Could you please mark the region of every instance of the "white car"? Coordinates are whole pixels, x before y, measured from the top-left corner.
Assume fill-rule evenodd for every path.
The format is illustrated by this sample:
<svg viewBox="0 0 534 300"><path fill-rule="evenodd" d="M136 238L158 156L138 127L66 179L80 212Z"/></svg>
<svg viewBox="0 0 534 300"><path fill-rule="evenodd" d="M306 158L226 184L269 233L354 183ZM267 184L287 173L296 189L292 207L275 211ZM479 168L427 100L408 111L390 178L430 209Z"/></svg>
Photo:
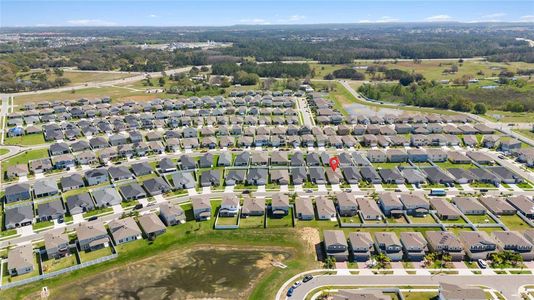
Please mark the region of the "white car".
<svg viewBox="0 0 534 300"><path fill-rule="evenodd" d="M292 288L295 289L301 285L303 283L301 281L297 281L293 284Z"/></svg>
<svg viewBox="0 0 534 300"><path fill-rule="evenodd" d="M480 268L485 269L488 267L487 263L483 260L482 259L478 259L477 262Z"/></svg>

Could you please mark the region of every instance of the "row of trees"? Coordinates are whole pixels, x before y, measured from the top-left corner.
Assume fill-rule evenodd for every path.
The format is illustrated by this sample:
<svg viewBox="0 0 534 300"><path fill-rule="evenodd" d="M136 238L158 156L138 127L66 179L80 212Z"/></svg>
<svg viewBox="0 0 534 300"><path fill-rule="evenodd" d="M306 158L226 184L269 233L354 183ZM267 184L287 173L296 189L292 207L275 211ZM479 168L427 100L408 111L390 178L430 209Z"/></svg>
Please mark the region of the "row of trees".
<svg viewBox="0 0 534 300"><path fill-rule="evenodd" d="M308 64L302 63L279 63L281 62L273 63L259 64L257 63L245 62L239 65L233 62L222 62L212 64L212 74L221 75L233 75L239 71L256 74L261 77L292 78L302 78L310 75L312 71Z"/></svg>

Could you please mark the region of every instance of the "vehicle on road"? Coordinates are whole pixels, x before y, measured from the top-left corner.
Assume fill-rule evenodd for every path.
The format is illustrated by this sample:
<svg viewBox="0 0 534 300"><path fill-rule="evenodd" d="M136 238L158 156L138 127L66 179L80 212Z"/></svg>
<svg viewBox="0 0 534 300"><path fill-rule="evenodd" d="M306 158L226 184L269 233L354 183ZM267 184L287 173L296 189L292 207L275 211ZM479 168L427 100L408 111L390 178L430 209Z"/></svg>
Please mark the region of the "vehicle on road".
<svg viewBox="0 0 534 300"><path fill-rule="evenodd" d="M430 196L446 196L447 193L446 192L444 189L431 189L430 194Z"/></svg>
<svg viewBox="0 0 534 300"><path fill-rule="evenodd" d="M500 159L504 159L506 158L502 155L499 155L498 158Z"/></svg>
<svg viewBox="0 0 534 300"><path fill-rule="evenodd" d="M486 269L488 266L486 262L482 259L478 259L477 262L477 263L481 269Z"/></svg>
<svg viewBox="0 0 534 300"><path fill-rule="evenodd" d="M308 275L304 276L304 277L302 281L304 282L302 283L305 283L313 279L313 276L311 275Z"/></svg>
<svg viewBox="0 0 534 300"><path fill-rule="evenodd" d="M94 216L92 217L91 217L87 220L89 221L93 221L98 219L98 216Z"/></svg>
<svg viewBox="0 0 534 300"><path fill-rule="evenodd" d="M136 204L133 209L136 210L143 208L143 205L141 204Z"/></svg>
<svg viewBox="0 0 534 300"><path fill-rule="evenodd" d="M294 290L293 287L290 287L288 290L287 295L286 293L287 297L291 297L293 293Z"/></svg>
<svg viewBox="0 0 534 300"><path fill-rule="evenodd" d="M486 193L490 190L486 189L481 189L480 192L482 193Z"/></svg>
<svg viewBox="0 0 534 300"><path fill-rule="evenodd" d="M305 191L307 192L305 193L313 193L313 190L309 189Z"/></svg>
<svg viewBox="0 0 534 300"><path fill-rule="evenodd" d="M301 281L297 281L293 284L292 288L295 289L301 285L303 283Z"/></svg>

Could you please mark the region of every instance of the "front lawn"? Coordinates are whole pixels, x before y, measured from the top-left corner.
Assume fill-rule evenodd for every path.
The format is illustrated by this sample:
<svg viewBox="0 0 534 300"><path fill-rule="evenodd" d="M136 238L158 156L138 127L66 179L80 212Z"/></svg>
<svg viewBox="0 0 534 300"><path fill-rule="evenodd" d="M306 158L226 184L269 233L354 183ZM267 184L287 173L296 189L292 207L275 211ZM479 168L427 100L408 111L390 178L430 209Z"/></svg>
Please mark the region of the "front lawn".
<svg viewBox="0 0 534 300"><path fill-rule="evenodd" d="M34 231L35 230L41 230L45 228L54 226L54 222L52 221L44 221L40 222L37 222L32 225Z"/></svg>
<svg viewBox="0 0 534 300"><path fill-rule="evenodd" d="M83 214L84 218L90 218L88 217L104 214L108 214L113 212L113 208L109 207L103 207L105 208L94 209L96 210L89 211Z"/></svg>
<svg viewBox="0 0 534 300"><path fill-rule="evenodd" d="M28 135L19 136L13 137L6 137L4 140L4 144L7 145L23 145L21 146L35 145L44 144L45 142L43 134L30 134Z"/></svg>

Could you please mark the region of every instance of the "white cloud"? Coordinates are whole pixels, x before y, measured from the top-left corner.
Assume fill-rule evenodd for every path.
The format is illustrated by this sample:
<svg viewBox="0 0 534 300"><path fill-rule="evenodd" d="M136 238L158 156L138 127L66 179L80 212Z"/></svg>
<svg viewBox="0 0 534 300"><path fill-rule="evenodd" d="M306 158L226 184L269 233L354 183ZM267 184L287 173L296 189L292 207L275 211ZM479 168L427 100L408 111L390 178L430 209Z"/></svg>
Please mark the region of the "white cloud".
<svg viewBox="0 0 534 300"><path fill-rule="evenodd" d="M270 22L264 19L259 18L256 18L252 19L244 19L240 20L240 23L251 25L267 25L271 24Z"/></svg>
<svg viewBox="0 0 534 300"><path fill-rule="evenodd" d="M382 17L376 20L368 20L370 19L359 20L358 23L384 23L397 22L401 20L387 16L382 16Z"/></svg>
<svg viewBox="0 0 534 300"><path fill-rule="evenodd" d="M470 23L489 22L500 22L502 21L501 18L502 17L506 15L505 13L491 13L493 14L489 14L481 16L477 19L468 22Z"/></svg>
<svg viewBox="0 0 534 300"><path fill-rule="evenodd" d="M151 18L155 18L159 17L159 16L155 14L151 14L147 16Z"/></svg>
<svg viewBox="0 0 534 300"><path fill-rule="evenodd" d="M443 15L437 15L425 18L425 21L434 22L441 22L453 20L451 16L442 14Z"/></svg>
<svg viewBox="0 0 534 300"><path fill-rule="evenodd" d="M113 26L117 25L116 23L109 21L102 20L98 19L76 19L74 20L68 20L67 23L71 25L78 26Z"/></svg>
<svg viewBox="0 0 534 300"><path fill-rule="evenodd" d="M303 20L306 19L306 16L300 15L293 15L286 18L277 19L276 22L277 23L285 24L290 23L295 23Z"/></svg>
<svg viewBox="0 0 534 300"><path fill-rule="evenodd" d="M526 16L521 16L520 19L521 22L534 22L534 15L524 15Z"/></svg>

